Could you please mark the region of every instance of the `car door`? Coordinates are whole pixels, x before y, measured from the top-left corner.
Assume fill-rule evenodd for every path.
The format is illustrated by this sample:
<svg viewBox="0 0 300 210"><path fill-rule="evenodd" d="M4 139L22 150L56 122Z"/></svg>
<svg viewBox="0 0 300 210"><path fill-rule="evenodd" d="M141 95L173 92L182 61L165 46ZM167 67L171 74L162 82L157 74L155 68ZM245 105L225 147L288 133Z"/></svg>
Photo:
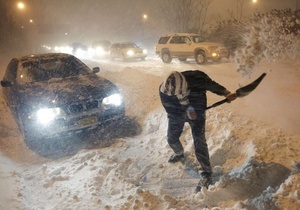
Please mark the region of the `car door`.
<svg viewBox="0 0 300 210"><path fill-rule="evenodd" d="M186 36L173 36L170 41L170 49L172 49L172 52L173 56L181 57L185 57L186 55L189 51L190 42L189 41L190 39Z"/></svg>

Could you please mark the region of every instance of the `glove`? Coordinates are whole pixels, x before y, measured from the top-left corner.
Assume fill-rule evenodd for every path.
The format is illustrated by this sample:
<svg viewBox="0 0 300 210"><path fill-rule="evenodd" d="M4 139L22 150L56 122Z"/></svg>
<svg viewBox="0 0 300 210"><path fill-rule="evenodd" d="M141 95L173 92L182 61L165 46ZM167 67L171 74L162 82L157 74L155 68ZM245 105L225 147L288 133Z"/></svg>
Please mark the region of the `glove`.
<svg viewBox="0 0 300 210"><path fill-rule="evenodd" d="M196 111L195 111L194 107L190 106L189 106L186 112L187 112L187 115L190 120L195 120L197 117Z"/></svg>
<svg viewBox="0 0 300 210"><path fill-rule="evenodd" d="M226 93L226 96L225 96L229 103L237 98L237 97L236 93L231 93L230 91L227 95Z"/></svg>

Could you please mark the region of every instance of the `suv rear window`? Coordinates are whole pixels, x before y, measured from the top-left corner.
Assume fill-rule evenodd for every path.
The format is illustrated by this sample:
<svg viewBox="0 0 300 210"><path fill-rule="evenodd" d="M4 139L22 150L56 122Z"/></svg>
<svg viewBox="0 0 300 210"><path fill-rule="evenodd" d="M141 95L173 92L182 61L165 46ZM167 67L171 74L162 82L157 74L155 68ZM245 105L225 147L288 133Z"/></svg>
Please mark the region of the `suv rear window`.
<svg viewBox="0 0 300 210"><path fill-rule="evenodd" d="M170 37L170 36L166 37L161 37L158 42L158 44L166 44Z"/></svg>

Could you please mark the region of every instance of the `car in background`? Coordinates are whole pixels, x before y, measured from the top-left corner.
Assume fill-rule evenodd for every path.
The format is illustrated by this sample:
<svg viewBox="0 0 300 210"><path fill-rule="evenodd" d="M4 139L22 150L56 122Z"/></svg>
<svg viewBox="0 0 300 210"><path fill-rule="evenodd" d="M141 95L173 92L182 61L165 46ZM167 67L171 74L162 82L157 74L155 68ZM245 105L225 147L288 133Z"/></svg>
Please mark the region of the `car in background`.
<svg viewBox="0 0 300 210"><path fill-rule="evenodd" d="M119 43L114 43L111 45L110 52L110 56L111 60L113 60L117 58L121 59L124 61L126 61L132 59L138 59L145 60L145 59L147 55L147 50L143 49L139 46L137 45L133 42L117 42Z"/></svg>
<svg viewBox="0 0 300 210"><path fill-rule="evenodd" d="M11 111L24 137L25 141L29 147L33 146L43 139L50 139L54 137L60 137L69 136L72 134L97 128L97 127L119 119L125 115L125 104L122 95L116 86L108 80L95 74L101 70L96 66L92 70L88 67L80 60L73 55L61 53L50 53L46 54L31 55L15 58L10 61L1 82L2 90L5 100Z"/></svg>
<svg viewBox="0 0 300 210"><path fill-rule="evenodd" d="M111 48L111 42L107 40L98 40L100 41L96 41L92 43L92 48L94 52L94 56L97 58L105 58L109 56L110 46Z"/></svg>
<svg viewBox="0 0 300 210"><path fill-rule="evenodd" d="M223 57L228 59L230 55L229 52L222 44L213 42L208 42L204 39L199 34L181 33L176 33L174 34L167 34L160 37L156 45L156 54L161 58L163 62L167 63L171 62L173 58L177 58L181 61L185 61L189 58L195 59L198 64L204 64L208 61L220 61Z"/></svg>
<svg viewBox="0 0 300 210"><path fill-rule="evenodd" d="M71 50L71 54L77 57L77 58L84 59L88 59L93 58L94 54L94 50L90 47L87 46L87 45L80 42L75 42L71 44L70 43L69 47ZM63 51L62 53L64 53Z"/></svg>

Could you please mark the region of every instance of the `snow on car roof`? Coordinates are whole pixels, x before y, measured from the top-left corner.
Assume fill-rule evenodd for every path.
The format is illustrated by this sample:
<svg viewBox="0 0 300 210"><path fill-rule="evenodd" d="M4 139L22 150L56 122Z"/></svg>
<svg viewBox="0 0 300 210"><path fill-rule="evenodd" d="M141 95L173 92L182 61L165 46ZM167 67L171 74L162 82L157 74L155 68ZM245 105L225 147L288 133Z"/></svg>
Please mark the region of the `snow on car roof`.
<svg viewBox="0 0 300 210"><path fill-rule="evenodd" d="M63 53L46 53L44 54L34 54L22 56L17 58L19 60L22 62L27 61L34 61L42 59L46 59L61 58L74 57L74 56L69 54Z"/></svg>

